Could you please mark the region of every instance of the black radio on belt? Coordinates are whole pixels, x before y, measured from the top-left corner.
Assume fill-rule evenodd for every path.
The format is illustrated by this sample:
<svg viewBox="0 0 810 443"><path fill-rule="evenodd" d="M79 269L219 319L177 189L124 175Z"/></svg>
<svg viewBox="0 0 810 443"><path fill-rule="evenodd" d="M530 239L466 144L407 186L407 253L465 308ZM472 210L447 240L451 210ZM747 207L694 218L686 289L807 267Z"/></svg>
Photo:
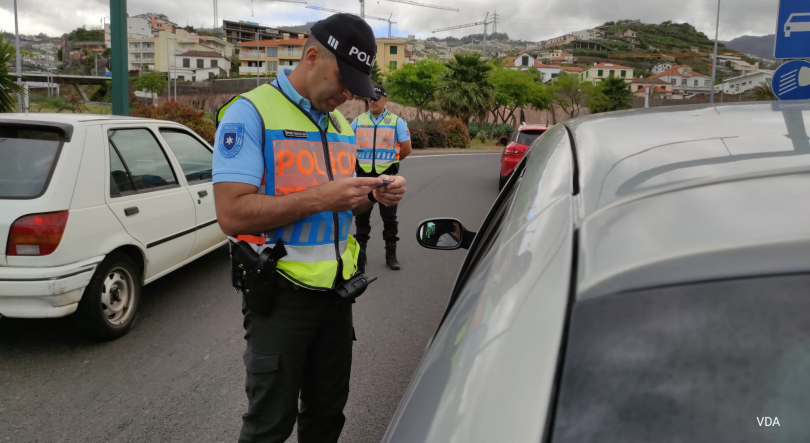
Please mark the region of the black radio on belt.
<svg viewBox="0 0 810 443"><path fill-rule="evenodd" d="M349 280L344 282L336 287L336 291L341 298L345 300L353 300L362 295L370 284L378 278L367 279L369 278L363 274L359 274Z"/></svg>

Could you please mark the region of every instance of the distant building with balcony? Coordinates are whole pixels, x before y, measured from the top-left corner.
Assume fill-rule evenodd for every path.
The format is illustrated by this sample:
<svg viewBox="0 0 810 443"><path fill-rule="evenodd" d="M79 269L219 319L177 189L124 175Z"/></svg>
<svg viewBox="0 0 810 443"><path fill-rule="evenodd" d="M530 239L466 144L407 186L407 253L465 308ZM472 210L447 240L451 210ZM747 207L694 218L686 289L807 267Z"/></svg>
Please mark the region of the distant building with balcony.
<svg viewBox="0 0 810 443"><path fill-rule="evenodd" d="M760 69L760 63L751 64L742 60L735 60L731 59L726 61L726 65L733 70L736 74L741 76L756 73Z"/></svg>
<svg viewBox="0 0 810 443"><path fill-rule="evenodd" d="M177 29L175 33L162 31L155 37L128 38L129 70L140 70L164 72L175 71L179 66L178 55L193 51L215 53L227 61L227 66L221 67L230 73L230 60L233 56L234 50L234 45L216 37L199 36L195 33L190 33L182 29ZM222 75L218 73L214 75Z"/></svg>
<svg viewBox="0 0 810 443"><path fill-rule="evenodd" d="M238 42L240 66L238 74L251 76L277 73L281 69L292 69L297 66L302 56L306 38L293 39L287 33L283 38L257 41Z"/></svg>
<svg viewBox="0 0 810 443"><path fill-rule="evenodd" d="M652 98L677 99L682 99L683 95L674 93L673 85L662 80L650 78L639 78L631 80L630 91L637 97L645 97L649 89Z"/></svg>
<svg viewBox="0 0 810 443"><path fill-rule="evenodd" d="M761 70L732 78L725 79L722 84L722 91L726 94L743 94L756 87L765 85L768 86L772 80L774 75L774 71L768 70Z"/></svg>
<svg viewBox="0 0 810 443"><path fill-rule="evenodd" d="M649 77L651 79L658 79L671 84L675 93L693 93L708 92L712 91L711 80L705 75L693 70L690 66L684 65L676 65L668 70Z"/></svg>
<svg viewBox="0 0 810 443"><path fill-rule="evenodd" d="M309 33L303 32L296 32L248 21L223 20L223 37L236 44L248 42L252 42L277 39L283 39L285 34L292 38L304 39L308 38Z"/></svg>
<svg viewBox="0 0 810 443"><path fill-rule="evenodd" d="M174 32L176 28L181 27L177 24L170 21L167 15L156 13L146 13L128 17L127 22L129 35L130 19L142 19L141 21L135 20L131 23L135 26L132 28L138 32L143 32L143 19L148 23L148 29L151 34L157 34L162 31Z"/></svg>
<svg viewBox="0 0 810 443"><path fill-rule="evenodd" d="M660 63L656 65L652 68L652 71L653 75L658 74L660 74L667 71L671 69L675 66L675 64L670 62L666 62L664 63Z"/></svg>
<svg viewBox="0 0 810 443"><path fill-rule="evenodd" d="M629 83L634 77L634 68L612 63L598 63L586 70L582 78L597 84L601 81L610 77L611 76L623 79Z"/></svg>
<svg viewBox="0 0 810 443"><path fill-rule="evenodd" d="M402 67L406 61L406 56L405 52L407 41L406 39L388 38L376 38L376 61L382 73L388 73Z"/></svg>
<svg viewBox="0 0 810 443"><path fill-rule="evenodd" d="M230 61L220 54L213 51L199 51L191 50L176 56L178 66L170 72L172 78L176 78L180 81L199 81L210 80L216 77L228 77L230 74Z"/></svg>

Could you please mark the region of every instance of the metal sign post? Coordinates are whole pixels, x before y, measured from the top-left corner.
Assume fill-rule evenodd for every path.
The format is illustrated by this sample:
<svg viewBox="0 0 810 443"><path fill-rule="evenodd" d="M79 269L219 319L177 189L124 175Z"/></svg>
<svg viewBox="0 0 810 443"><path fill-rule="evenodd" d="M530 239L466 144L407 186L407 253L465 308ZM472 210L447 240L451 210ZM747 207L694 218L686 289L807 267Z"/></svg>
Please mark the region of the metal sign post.
<svg viewBox="0 0 810 443"><path fill-rule="evenodd" d="M126 0L110 0L111 24L111 54L112 90L113 114L125 116L129 114L129 87L128 68L127 25L127 13Z"/></svg>

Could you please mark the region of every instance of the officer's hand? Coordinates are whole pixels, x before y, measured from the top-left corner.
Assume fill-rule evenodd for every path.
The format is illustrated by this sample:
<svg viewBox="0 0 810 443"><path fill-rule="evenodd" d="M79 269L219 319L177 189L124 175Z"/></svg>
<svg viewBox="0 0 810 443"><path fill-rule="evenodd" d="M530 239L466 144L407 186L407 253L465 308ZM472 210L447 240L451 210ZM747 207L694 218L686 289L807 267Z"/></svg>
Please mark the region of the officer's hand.
<svg viewBox="0 0 810 443"><path fill-rule="evenodd" d="M359 177L355 178L345 178L332 181L317 187L320 195L321 206L323 211L334 212L341 212L350 211L362 204L368 201L367 197L374 187L381 185L383 181L379 178L367 177Z"/></svg>
<svg viewBox="0 0 810 443"><path fill-rule="evenodd" d="M400 176L395 176L381 175L380 178L383 179L392 180L394 183L385 186L374 190L374 197L382 204L386 206L395 206L401 201L406 191L406 180Z"/></svg>

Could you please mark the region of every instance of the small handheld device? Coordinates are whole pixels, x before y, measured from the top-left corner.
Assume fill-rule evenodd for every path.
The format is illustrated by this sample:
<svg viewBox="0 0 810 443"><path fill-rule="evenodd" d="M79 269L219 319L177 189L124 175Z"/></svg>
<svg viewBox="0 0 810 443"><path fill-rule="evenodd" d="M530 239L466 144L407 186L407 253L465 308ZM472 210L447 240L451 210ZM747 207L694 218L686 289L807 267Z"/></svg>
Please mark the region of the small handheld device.
<svg viewBox="0 0 810 443"><path fill-rule="evenodd" d="M394 183L394 181L392 180L382 179L383 183L382 185L379 185L374 188L377 189L388 185Z"/></svg>

